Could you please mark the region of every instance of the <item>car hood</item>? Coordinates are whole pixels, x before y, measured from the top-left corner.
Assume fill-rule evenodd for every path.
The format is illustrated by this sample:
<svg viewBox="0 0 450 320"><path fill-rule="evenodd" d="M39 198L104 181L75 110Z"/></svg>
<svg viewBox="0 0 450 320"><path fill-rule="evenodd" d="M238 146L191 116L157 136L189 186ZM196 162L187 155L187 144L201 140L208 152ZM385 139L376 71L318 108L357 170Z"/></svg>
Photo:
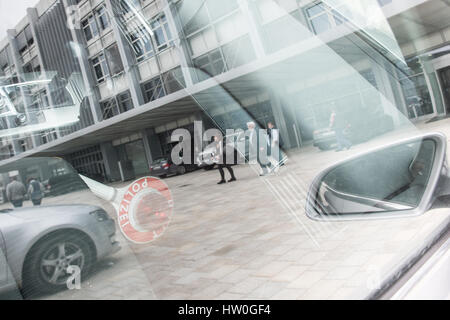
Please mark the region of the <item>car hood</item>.
<svg viewBox="0 0 450 320"><path fill-rule="evenodd" d="M15 209L5 213L16 218L27 220L42 219L42 218L57 215L62 215L85 214L102 208L98 207L89 205L56 205L52 206L48 206L30 207Z"/></svg>
<svg viewBox="0 0 450 320"><path fill-rule="evenodd" d="M199 155L210 154L214 153L215 149L216 148L206 148L201 152L200 151Z"/></svg>

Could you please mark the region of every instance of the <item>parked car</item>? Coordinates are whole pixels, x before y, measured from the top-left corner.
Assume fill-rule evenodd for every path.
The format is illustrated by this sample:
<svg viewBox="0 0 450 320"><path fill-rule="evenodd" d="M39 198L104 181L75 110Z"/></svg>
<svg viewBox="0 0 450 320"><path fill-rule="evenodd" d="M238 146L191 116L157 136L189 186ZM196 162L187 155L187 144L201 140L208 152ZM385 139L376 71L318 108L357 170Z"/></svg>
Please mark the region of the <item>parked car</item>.
<svg viewBox="0 0 450 320"><path fill-rule="evenodd" d="M375 115L372 117L369 116L365 119L358 118L358 121L348 121L349 127L344 131L344 135L354 144L362 143L371 139L376 136L390 131L394 129L393 118L390 116L383 113L380 115ZM327 150L337 147L337 142L335 132L328 127L325 126L318 129L313 132L313 145L321 150ZM376 126L372 124L376 122Z"/></svg>
<svg viewBox="0 0 450 320"><path fill-rule="evenodd" d="M96 261L120 250L120 245L114 238L116 231L115 223L101 207L87 205L59 205L55 206L47 206L0 210L0 293L19 288L25 296L41 293L50 293L59 291L67 287L66 282L71 274L67 270L69 266L77 266L81 272L81 279L88 275Z"/></svg>
<svg viewBox="0 0 450 320"><path fill-rule="evenodd" d="M227 150L234 150L234 159L237 159L243 157L247 160L249 156L248 141L245 135L245 131L241 130L237 130L235 134L225 136L227 143ZM206 170L210 170L214 168L216 163L214 162L215 156L216 148L210 144L205 147L202 152L197 155L197 163L198 167ZM236 147L236 143L245 143L244 148L245 150L243 154L240 154Z"/></svg>
<svg viewBox="0 0 450 320"><path fill-rule="evenodd" d="M314 131L313 134L313 145L321 150L328 150L334 148L337 144L336 136L334 131L328 127L326 127ZM345 136L348 138L348 135Z"/></svg>
<svg viewBox="0 0 450 320"><path fill-rule="evenodd" d="M215 148L214 146L207 146L202 152L198 154L197 159L197 163L200 169L201 168L202 168L206 170L210 170L214 168L215 164L214 160Z"/></svg>
<svg viewBox="0 0 450 320"><path fill-rule="evenodd" d="M69 172L71 173L67 173L60 175L52 176L48 181L48 185L47 187L49 191L49 196L56 196L71 192L82 190L88 187L83 183L78 174L74 172Z"/></svg>
<svg viewBox="0 0 450 320"><path fill-rule="evenodd" d="M197 168L194 164L182 164L178 165L173 162L169 156L165 156L167 157L162 157L157 159L151 164L150 168L150 172L152 176L160 177L164 177L176 175L182 175L188 172L193 171Z"/></svg>

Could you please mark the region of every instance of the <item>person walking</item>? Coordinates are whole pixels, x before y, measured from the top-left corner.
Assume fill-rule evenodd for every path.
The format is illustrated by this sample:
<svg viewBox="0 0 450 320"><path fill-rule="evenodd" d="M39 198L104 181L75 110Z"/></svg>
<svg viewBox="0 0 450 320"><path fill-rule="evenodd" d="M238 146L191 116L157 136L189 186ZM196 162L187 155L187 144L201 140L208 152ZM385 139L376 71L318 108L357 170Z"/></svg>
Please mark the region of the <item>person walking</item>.
<svg viewBox="0 0 450 320"><path fill-rule="evenodd" d="M226 151L226 147L224 147L224 143L223 140L216 136L215 135L214 139L216 146L215 152L214 154L215 158L215 162L218 163L218 168L221 176L221 180L217 183L219 184L223 184L227 182L225 179L225 173L224 168L226 168L230 174L231 178L228 182L233 182L237 180L235 177L234 172L231 166L231 164L227 163Z"/></svg>
<svg viewBox="0 0 450 320"><path fill-rule="evenodd" d="M10 178L11 180L9 184L7 185L6 190L6 195L8 199L13 205L15 208L22 207L23 205L23 201L26 194L26 189L23 183L17 180L17 176L14 176Z"/></svg>
<svg viewBox="0 0 450 320"><path fill-rule="evenodd" d="M268 147L270 156L269 158L271 165L271 170L276 173L282 165L283 166L285 161L285 157L281 150L282 145L279 130L275 128L274 122L268 122L267 126L268 138Z"/></svg>
<svg viewBox="0 0 450 320"><path fill-rule="evenodd" d="M270 162L267 156L268 140L266 135L261 135L259 131L255 129L257 125L253 122L248 122L247 126L249 133L249 160L251 161L256 159L257 162L261 168L262 172L260 175L263 176L267 175L269 173L269 169L268 169Z"/></svg>
<svg viewBox="0 0 450 320"><path fill-rule="evenodd" d="M342 151L344 149L349 149L352 147L352 143L345 137L344 131L349 128L350 125L346 122L341 112L337 112L335 107L334 109L333 107L330 117L330 129L334 131L336 136L337 143L337 147L336 152Z"/></svg>
<svg viewBox="0 0 450 320"><path fill-rule="evenodd" d="M36 179L32 177L29 181L28 193L32 202L34 206L40 206L43 198L44 196L44 188L43 184Z"/></svg>

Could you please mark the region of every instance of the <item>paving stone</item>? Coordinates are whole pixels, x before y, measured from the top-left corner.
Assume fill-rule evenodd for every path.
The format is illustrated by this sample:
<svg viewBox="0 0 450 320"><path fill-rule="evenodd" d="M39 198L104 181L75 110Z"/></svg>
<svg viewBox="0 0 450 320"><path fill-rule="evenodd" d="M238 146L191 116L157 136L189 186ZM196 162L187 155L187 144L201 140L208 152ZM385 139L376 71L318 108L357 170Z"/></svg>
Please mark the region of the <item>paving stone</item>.
<svg viewBox="0 0 450 320"><path fill-rule="evenodd" d="M294 288L307 289L312 287L313 285L326 276L327 272L309 271L305 271L295 280L288 285L288 288Z"/></svg>
<svg viewBox="0 0 450 320"><path fill-rule="evenodd" d="M229 290L228 288L227 292L240 294L245 295L247 295L253 291L264 283L264 281L257 279L252 278L248 278L244 280L235 285L233 285Z"/></svg>
<svg viewBox="0 0 450 320"><path fill-rule="evenodd" d="M298 299L304 294L305 290L304 289L300 289L296 288L298 289L284 289L280 291L275 295L271 298L274 300L294 300Z"/></svg>
<svg viewBox="0 0 450 320"><path fill-rule="evenodd" d="M273 261L275 262L271 262L263 267L252 274L253 275L257 277L272 277L288 267L291 264L287 262L277 261Z"/></svg>
<svg viewBox="0 0 450 320"><path fill-rule="evenodd" d="M295 266L290 266L286 268L274 275L271 279L272 281L276 281L289 282L296 280L300 275L308 269L308 267L306 266L297 266L293 265Z"/></svg>

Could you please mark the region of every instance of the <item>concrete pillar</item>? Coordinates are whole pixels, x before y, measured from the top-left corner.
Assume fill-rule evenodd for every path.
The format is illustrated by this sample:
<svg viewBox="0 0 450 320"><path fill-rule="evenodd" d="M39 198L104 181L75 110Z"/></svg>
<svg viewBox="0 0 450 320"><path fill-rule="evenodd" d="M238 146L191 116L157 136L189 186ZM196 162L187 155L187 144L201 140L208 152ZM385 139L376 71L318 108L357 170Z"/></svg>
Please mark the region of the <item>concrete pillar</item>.
<svg viewBox="0 0 450 320"><path fill-rule="evenodd" d="M147 129L142 131L144 147L148 163L150 166L152 162L159 157L163 156L162 151L161 144L159 138L154 131L154 129Z"/></svg>
<svg viewBox="0 0 450 320"><path fill-rule="evenodd" d="M41 72L47 79L46 73L44 69L44 62L42 57L42 53L39 41L38 40L36 29L36 23L39 19L38 16L37 9L33 8L27 8L27 17L30 22L30 26L34 40L34 44L37 50L39 63L41 67ZM54 106L55 104L51 93L50 86L47 84L45 87L50 106ZM34 135L32 136L33 146L35 147L41 145L41 142L38 136ZM59 128L55 128L59 139L60 135Z"/></svg>
<svg viewBox="0 0 450 320"><path fill-rule="evenodd" d="M94 120L94 123L97 123L102 120L100 117L102 113L101 112L98 95L96 91L96 87L97 83L93 76L86 48L85 47L85 42L82 34L81 33L80 29L70 28L71 33L73 41L78 45L79 49L77 56L78 63L79 63L82 75L87 91L87 96ZM66 10L73 7L68 0L63 0L63 4Z"/></svg>
<svg viewBox="0 0 450 320"><path fill-rule="evenodd" d="M181 66L186 85L186 87L191 87L193 84L193 73L191 72L192 68L192 61L189 56L187 49L188 47L186 39L182 36L183 34L181 23L177 17L176 13L176 9L169 4L167 0L161 0L164 7L164 12L174 39L174 44L180 59Z"/></svg>
<svg viewBox="0 0 450 320"><path fill-rule="evenodd" d="M135 65L131 62L135 60L129 46L126 41L125 37L120 30L116 21L112 21L116 19L114 12L113 5L110 0L105 0L106 8L111 21L109 22L111 23L115 39L116 39L119 52L124 68L125 72L130 88L131 97L135 108L139 107L139 106L144 104L144 98L140 86L140 82L139 75L135 66Z"/></svg>
<svg viewBox="0 0 450 320"><path fill-rule="evenodd" d="M291 136L289 133L290 131L287 126L286 120L283 113L283 106L285 105L287 106L289 102L287 101L281 101L280 94L284 93L282 87L277 90L269 89L269 93L272 110L277 129L279 129L281 137L283 141L283 148L286 149L292 148L293 145L291 141ZM282 95L286 96L285 94Z"/></svg>
<svg viewBox="0 0 450 320"><path fill-rule="evenodd" d="M15 29L8 29L7 32L7 36L10 48L11 56L13 60L15 66L16 72L18 77L23 79L23 64L19 55L17 46L16 39L17 34ZM31 104L30 98L25 94L24 87L20 87L20 93L23 99L24 108L24 112L29 120L30 116L28 112L28 109ZM22 152L22 151L19 145L18 147L18 143L19 135L12 137L13 143L13 147L15 155ZM14 123L10 123L10 128L16 127Z"/></svg>
<svg viewBox="0 0 450 320"><path fill-rule="evenodd" d="M248 23L249 29L249 36L256 54L257 60L265 56L265 52L263 43L261 39L259 29L259 25L256 18L255 6L255 2L251 2L247 0L238 0L239 6L245 18Z"/></svg>
<svg viewBox="0 0 450 320"><path fill-rule="evenodd" d="M118 155L114 147L111 142L108 142L100 144L100 148L102 153L107 177L105 177L107 181L120 181L121 179L119 167L118 163L119 159Z"/></svg>
<svg viewBox="0 0 450 320"><path fill-rule="evenodd" d="M144 149L147 161L148 166L150 167L154 159L152 155L151 146L151 142L148 137L147 132L147 130L142 130L144 131L141 131L143 137L142 141L143 140Z"/></svg>
<svg viewBox="0 0 450 320"><path fill-rule="evenodd" d="M399 102L391 84L393 81L397 82L398 80L394 79L390 79L390 74L388 74L387 70L391 70L394 74L395 71L389 64L383 61L381 62L381 66L377 63L371 59L371 66L377 83L378 89L383 98L387 99L390 103L386 105L386 101L381 101L384 112L392 117L395 126L402 124L404 120L403 114L407 107L403 105L398 105Z"/></svg>
<svg viewBox="0 0 450 320"><path fill-rule="evenodd" d="M436 70L431 62L424 59L420 57L420 61L423 69L424 75L430 95L432 102L433 108L435 113L440 114L446 114L445 101L443 95L441 94L442 90L441 90Z"/></svg>

